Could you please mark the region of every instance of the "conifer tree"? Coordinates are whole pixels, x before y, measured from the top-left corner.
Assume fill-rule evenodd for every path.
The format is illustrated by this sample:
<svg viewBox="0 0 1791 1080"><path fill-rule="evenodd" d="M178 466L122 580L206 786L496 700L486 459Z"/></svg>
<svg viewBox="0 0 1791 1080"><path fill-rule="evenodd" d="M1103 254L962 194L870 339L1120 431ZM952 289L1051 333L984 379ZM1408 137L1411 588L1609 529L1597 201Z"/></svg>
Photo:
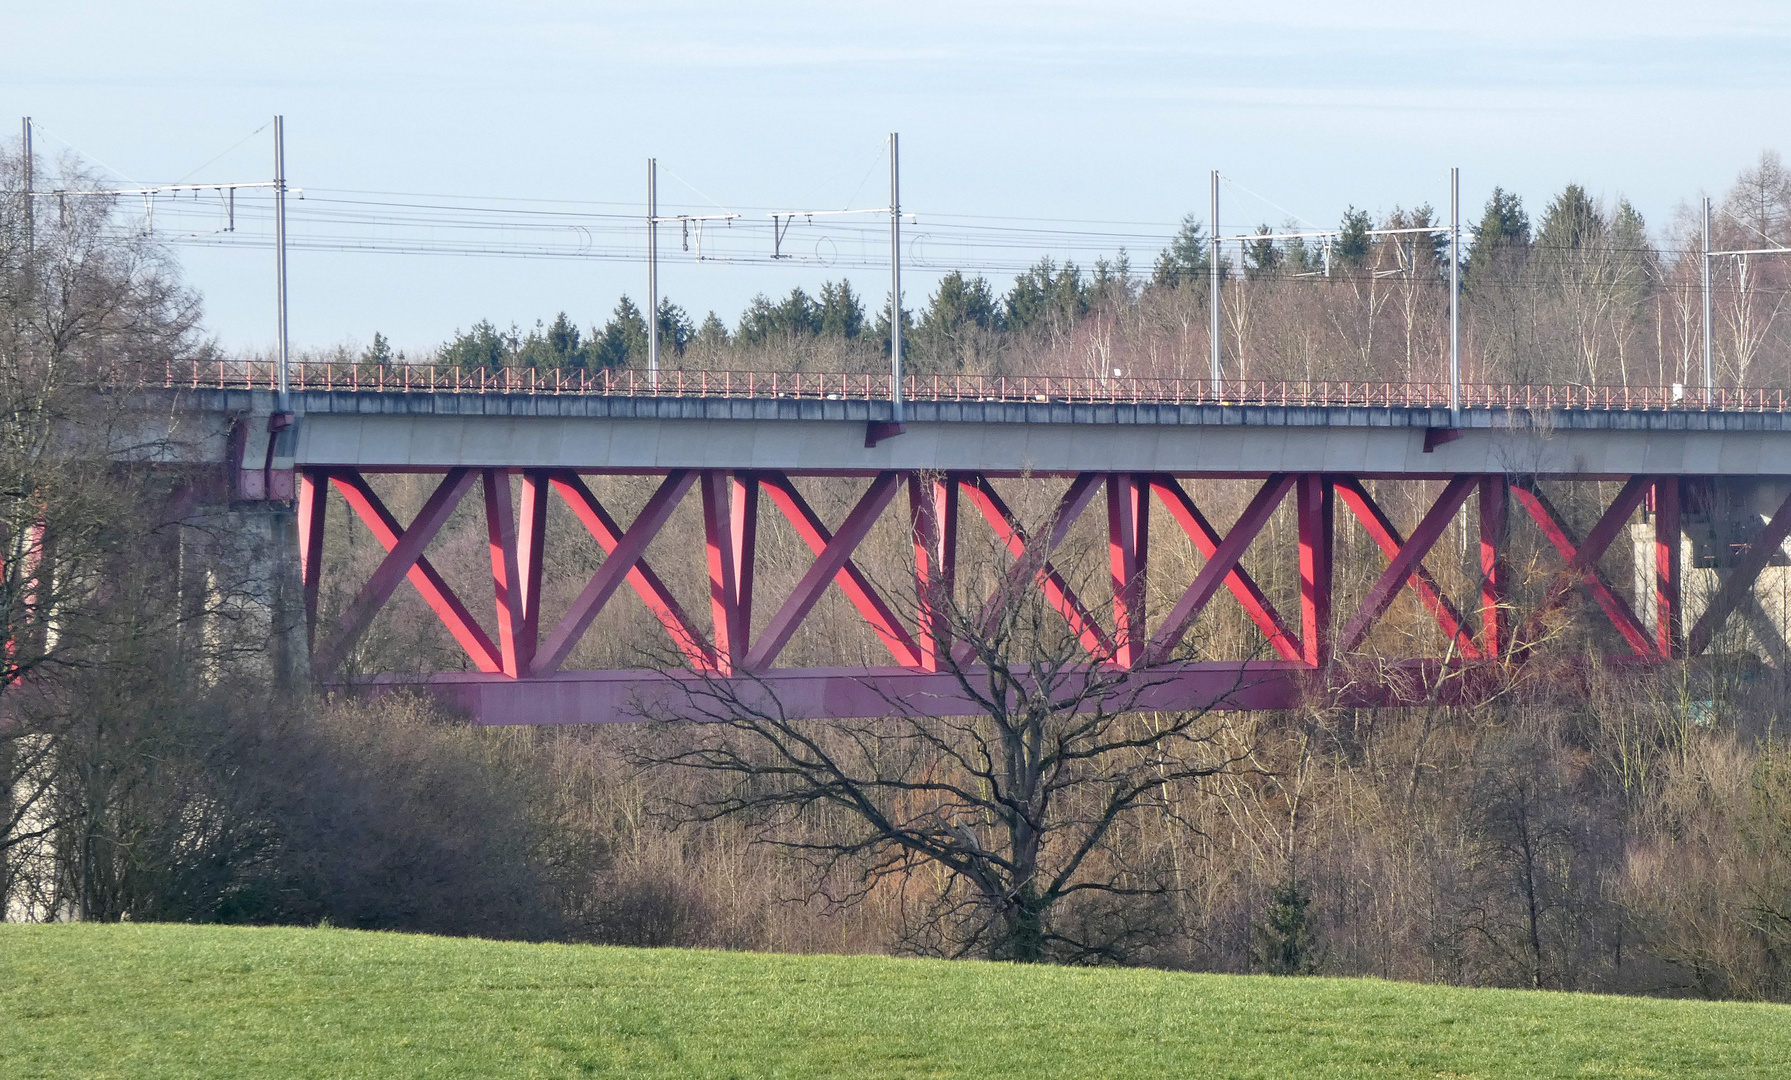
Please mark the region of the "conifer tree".
<svg viewBox="0 0 1791 1080"><path fill-rule="evenodd" d="M1499 187L1495 187L1479 222L1471 228L1470 248L1463 273L1465 280L1471 280L1478 271L1483 276L1493 262L1500 259L1521 261L1529 252L1531 241L1531 226L1520 197Z"/></svg>
<svg viewBox="0 0 1791 1080"><path fill-rule="evenodd" d="M848 281L843 280L836 284L830 281L823 284L820 294L819 315L819 332L823 335L850 339L855 338L863 331L865 324L865 314L860 299L853 291Z"/></svg>
<svg viewBox="0 0 1791 1080"><path fill-rule="evenodd" d="M644 363L647 351L647 325L638 307L624 294L602 333L593 343L592 358L597 368L622 368L636 361Z"/></svg>
<svg viewBox="0 0 1791 1080"><path fill-rule="evenodd" d="M1206 273L1208 252L1203 226L1192 213L1185 216L1178 231L1166 249L1160 253L1153 270L1151 285L1160 288L1171 288L1198 283Z"/></svg>

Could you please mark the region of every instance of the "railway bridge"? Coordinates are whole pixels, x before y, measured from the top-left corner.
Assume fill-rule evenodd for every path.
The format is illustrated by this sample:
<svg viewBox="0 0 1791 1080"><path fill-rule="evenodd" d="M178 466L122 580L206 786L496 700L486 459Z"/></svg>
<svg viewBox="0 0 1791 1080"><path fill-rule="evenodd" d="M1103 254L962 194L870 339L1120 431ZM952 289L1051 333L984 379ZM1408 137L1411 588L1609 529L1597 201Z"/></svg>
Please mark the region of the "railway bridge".
<svg viewBox="0 0 1791 1080"><path fill-rule="evenodd" d="M958 680L975 661L948 631L940 598L954 594L961 528L985 529L1012 556L1012 573L1034 579L1095 667L1136 675L1137 708L1292 708L1322 692L1341 705L1384 708L1476 693L1472 672L1522 663L1552 621L1574 611L1617 663L1659 665L1699 656L1738 614L1768 663L1788 659L1757 586L1783 564L1791 523L1791 405L1782 391L1470 386L1454 412L1445 386L909 376L900 424L894 419L888 376L725 373L466 372L295 364L286 410L277 410L271 372L249 365L169 371L167 392L216 421L237 500L291 504L312 672L328 680L407 579L465 652L467 671L373 673L375 684L415 684L451 699L483 723L584 723L634 719L699 683L772 698L789 716L862 717L900 707L943 716L974 711ZM567 662L599 613L627 593L647 604L682 668L569 671ZM883 664L788 667L779 659L826 591L837 588L876 636ZM477 487L490 548L489 591L454 590L429 559L430 542ZM563 502L605 555L576 598L561 610L543 610L542 571L557 560L545 522L550 502ZM318 606L327 530L368 529L387 553L339 614L321 621ZM1402 595L1434 622L1431 655L1377 656L1377 677L1336 680ZM773 596L754 586L760 515L783 518L813 555L792 589ZM1187 634L1222 593L1241 606L1261 643L1251 656L1190 658ZM1105 516L1107 580L1095 596L1058 571L1051 557L1078 520ZM899 520L911 552L898 589L862 565L860 546L883 520ZM708 611L683 606L646 558L648 545L707 568ZM1366 536L1379 576L1342 605L1333 570L1343 530ZM1448 589L1424 562L1450 527L1475 539L1470 587ZM426 474L433 490L411 521L399 521L370 481L390 473ZM627 522L597 496L592 477L647 477L653 494ZM1511 546L1519 535L1549 560L1523 606L1512 603ZM1010 505L1015 482L1049 484L1056 509L1036 536ZM1241 509L1222 527L1202 504L1210 480L1247 486ZM1157 551L1168 532L1198 551L1197 568L1172 579ZM1402 525L1381 505L1392 484L1419 485L1422 512ZM1298 596L1273 596L1245 564L1285 564ZM841 484L849 511L829 522L803 492ZM1265 526L1285 503L1296 526L1278 547ZM670 525L686 500L700 506L701 530ZM326 514L334 489L350 521Z"/></svg>

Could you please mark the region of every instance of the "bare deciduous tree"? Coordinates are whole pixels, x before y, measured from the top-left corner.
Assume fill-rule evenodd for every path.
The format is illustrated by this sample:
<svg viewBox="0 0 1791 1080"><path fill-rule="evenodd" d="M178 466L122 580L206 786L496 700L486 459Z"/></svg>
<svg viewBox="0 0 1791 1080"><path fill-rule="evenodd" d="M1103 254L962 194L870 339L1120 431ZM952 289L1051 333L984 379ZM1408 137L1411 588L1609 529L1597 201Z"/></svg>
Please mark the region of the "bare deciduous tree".
<svg viewBox="0 0 1791 1080"><path fill-rule="evenodd" d="M1045 586L1053 553L1038 545L1010 570L983 575L1001 582L985 605L935 591L915 606L943 632L938 664L968 715L931 717L938 704L887 699L887 716L869 720L809 720L792 717L762 683L696 679L664 717L677 723L657 748L638 751L643 764L709 773L715 780L702 797L673 808L680 817L700 821L742 817L754 823L759 838L811 861L822 889L839 903L892 889L902 901L904 947L927 954L1035 961L1138 961L1164 941L1178 879L1170 845L1146 841L1142 825L1179 814L1170 789L1228 770L1246 756L1220 711L1161 712L1139 706L1168 676L1160 664L1116 667L1112 649L1090 654ZM831 829L799 828L825 818Z"/></svg>

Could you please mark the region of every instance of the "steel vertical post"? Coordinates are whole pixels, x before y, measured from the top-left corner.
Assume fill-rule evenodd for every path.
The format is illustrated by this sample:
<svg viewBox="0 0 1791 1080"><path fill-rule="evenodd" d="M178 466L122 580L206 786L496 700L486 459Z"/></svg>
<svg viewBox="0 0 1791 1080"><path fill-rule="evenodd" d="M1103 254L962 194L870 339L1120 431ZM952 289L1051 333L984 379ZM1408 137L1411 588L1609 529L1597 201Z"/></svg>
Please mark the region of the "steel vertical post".
<svg viewBox="0 0 1791 1080"><path fill-rule="evenodd" d="M891 290L891 320L892 422L898 426L904 423L901 306L900 215L899 177L899 134L891 132L889 137L890 181L890 223L892 283Z"/></svg>
<svg viewBox="0 0 1791 1080"><path fill-rule="evenodd" d="M514 678L527 673L532 658L525 655L523 647L525 610L523 579L520 572L516 521L512 516L509 469L482 469L481 483L496 607L498 647L502 673Z"/></svg>
<svg viewBox="0 0 1791 1080"><path fill-rule="evenodd" d="M724 470L702 470L699 481L712 613L711 637L714 644L718 669L724 674L733 675L732 657L738 646L731 633L738 621L734 613L735 576L729 535L728 477Z"/></svg>
<svg viewBox="0 0 1791 1080"><path fill-rule="evenodd" d="M1459 168L1452 168L1450 172L1451 202L1451 233L1449 287L1449 317L1450 351L1449 361L1451 426L1455 428L1461 427L1461 384L1459 345L1459 324L1461 243L1460 214Z"/></svg>
<svg viewBox="0 0 1791 1080"><path fill-rule="evenodd" d="M539 470L527 470L522 473L517 532L517 574L520 585L521 624L516 646L522 674L526 675L531 669L539 642L540 608L545 550L546 514L550 485L549 474Z"/></svg>
<svg viewBox="0 0 1791 1080"><path fill-rule="evenodd" d="M1791 536L1791 497L1787 497L1760 533L1756 534L1687 635L1684 648L1687 655L1696 657L1706 649L1731 614L1752 596L1754 586L1761 572L1780 551L1787 538Z"/></svg>
<svg viewBox="0 0 1791 1080"><path fill-rule="evenodd" d="M1210 195L1211 201L1209 251L1210 275L1210 326L1211 378L1215 400L1219 397L1219 389L1222 377L1221 348L1221 254L1219 213L1220 173L1213 169L1210 178Z"/></svg>
<svg viewBox="0 0 1791 1080"><path fill-rule="evenodd" d="M48 648L52 640L55 611L55 586L53 577L56 561L53 554L54 535L44 517L35 517L26 528L22 570L23 574L22 614L28 621L25 628L27 640L32 648L40 652ZM6 646L9 653L16 649L17 642L8 642Z"/></svg>
<svg viewBox="0 0 1791 1080"><path fill-rule="evenodd" d="M647 214L648 242L648 276L649 302L645 314L648 325L648 363L649 383L657 388L659 368L659 338L657 270L657 229L658 221L656 191L656 159L648 158Z"/></svg>
<svg viewBox="0 0 1791 1080"><path fill-rule="evenodd" d="M1713 329L1712 324L1711 243L1711 200L1706 196L1702 201L1702 323L1703 373L1706 406L1708 408L1714 386Z"/></svg>
<svg viewBox="0 0 1791 1080"><path fill-rule="evenodd" d="M910 520L914 548L918 611L916 642L922 670L938 671L940 660L949 655L952 635L950 614L954 591L958 520L958 478L950 475L913 473L909 477Z"/></svg>
<svg viewBox="0 0 1791 1080"><path fill-rule="evenodd" d="M286 178L284 160L283 115L276 115L274 119L275 183L274 192L276 204L275 223L277 311L277 408L279 412L289 412L289 369L286 240Z"/></svg>
<svg viewBox="0 0 1791 1080"><path fill-rule="evenodd" d="M1678 476L1656 477L1653 491L1655 535L1654 544L1654 594L1656 644L1662 657L1668 659L1683 655L1683 635L1681 625L1681 485Z"/></svg>
<svg viewBox="0 0 1791 1080"><path fill-rule="evenodd" d="M1123 668L1135 667L1141 660L1149 641L1145 607L1145 576L1148 559L1150 489L1148 477L1132 473L1109 473L1106 480L1111 574L1114 611L1114 663Z"/></svg>
<svg viewBox="0 0 1791 1080"><path fill-rule="evenodd" d="M748 650L751 625L752 577L756 536L759 484L756 477L739 473L729 474L721 470L705 470L700 481L711 596L712 630L718 669L726 675L737 671Z"/></svg>
<svg viewBox="0 0 1791 1080"><path fill-rule="evenodd" d="M1507 526L1509 493L1504 476L1481 477L1478 504L1479 528L1481 614L1480 618L1482 654L1490 659L1498 657L1508 647L1502 562L1500 556Z"/></svg>
<svg viewBox="0 0 1791 1080"><path fill-rule="evenodd" d="M1298 477L1296 501L1298 522L1303 653L1305 661L1316 668L1328 665L1332 654L1331 627L1333 580L1334 492L1327 476L1314 473Z"/></svg>
<svg viewBox="0 0 1791 1080"><path fill-rule="evenodd" d="M297 518L301 578L308 648L314 648L323 555L324 530L327 510L328 480L325 475L303 470L298 475Z"/></svg>
<svg viewBox="0 0 1791 1080"><path fill-rule="evenodd" d="M752 623L757 524L760 495L760 483L757 475L735 471L730 478L729 507L729 539L735 576L734 612L737 622L730 635L730 646L742 660L749 648Z"/></svg>
<svg viewBox="0 0 1791 1080"><path fill-rule="evenodd" d="M27 116L22 118L22 172L24 205L23 212L26 234L26 251L28 256L34 252L34 158L31 117Z"/></svg>

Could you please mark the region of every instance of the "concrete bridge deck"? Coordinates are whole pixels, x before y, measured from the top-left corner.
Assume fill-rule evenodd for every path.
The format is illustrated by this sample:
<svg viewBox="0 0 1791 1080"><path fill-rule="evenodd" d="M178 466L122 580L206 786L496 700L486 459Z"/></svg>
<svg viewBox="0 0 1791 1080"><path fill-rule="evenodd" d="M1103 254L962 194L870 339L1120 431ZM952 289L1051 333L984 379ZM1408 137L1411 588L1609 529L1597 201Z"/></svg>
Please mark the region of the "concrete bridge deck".
<svg viewBox="0 0 1791 1080"><path fill-rule="evenodd" d="M367 471L428 471L459 467L555 468L604 472L656 472L676 468L776 469L811 474L868 474L890 469L1057 475L1095 471L1162 472L1181 476L1250 477L1279 472L1344 472L1363 477L1433 477L1494 473L1585 478L1619 478L1632 475L1767 476L1791 474L1791 413L1657 409L1469 408L1454 429L1449 409L1432 407L1100 402L920 401L907 403L905 432L867 444L867 427L891 419L888 401L812 398L647 397L329 390L292 393L295 437L279 448L280 466L349 466ZM275 402L269 391L201 389L181 392L189 407L215 414L268 415Z"/></svg>

